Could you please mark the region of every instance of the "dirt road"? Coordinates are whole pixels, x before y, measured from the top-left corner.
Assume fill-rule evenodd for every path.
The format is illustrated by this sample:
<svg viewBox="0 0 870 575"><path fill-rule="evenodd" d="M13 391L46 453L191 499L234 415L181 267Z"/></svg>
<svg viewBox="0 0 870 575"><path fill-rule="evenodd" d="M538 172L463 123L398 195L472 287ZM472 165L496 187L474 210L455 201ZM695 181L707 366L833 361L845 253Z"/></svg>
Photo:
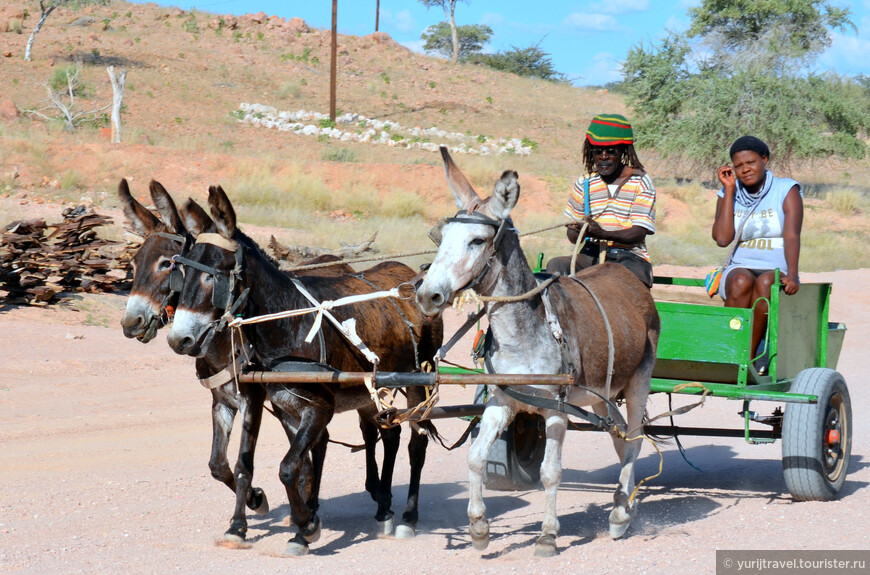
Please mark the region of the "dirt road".
<svg viewBox="0 0 870 575"><path fill-rule="evenodd" d="M664 447L664 473L642 489L639 514L625 540L611 541L607 534L607 518L618 467L609 439L601 434L569 434L565 447L563 484L559 495L561 555L547 560L533 558L533 544L540 530L542 492L486 492L493 539L485 553L474 551L467 535L467 446L452 452L431 446L424 475L418 538L408 541L376 539L373 504L363 490L363 455L338 446L330 446L322 488L323 535L307 558L282 557L289 535L286 498L276 473L287 442L276 421L267 414L256 459L255 484L265 489L273 508L268 517L250 517L249 549L231 549L216 545L230 518L233 495L210 477L207 464L211 436L210 395L195 381L191 358L177 356L167 347L163 334L148 346L124 338L118 323L125 300L117 296L93 296L84 302L87 311L25 308L0 309L0 455L0 572L44 574L273 573L487 573L714 573L716 549L869 549L868 446L870 424L860 414L869 401L866 341L870 335L870 269L805 275L803 281L831 281L834 285L831 319L845 322L848 329L838 368L849 385L855 415L852 464L841 500L825 503L795 503L787 493L781 471L781 444L753 446L731 439L685 438L687 457L701 472L684 462L673 443ZM715 400L679 420L683 425L739 425L739 402ZM359 443L355 415L339 415L330 430L335 439ZM394 510L402 510L408 481L407 453L402 447L394 492ZM639 466L640 478L656 473L660 458L645 446ZM472 390L443 390L443 404L470 403ZM438 428L451 441L465 428L460 420L444 420ZM651 413L665 410L664 398L655 398Z"/></svg>

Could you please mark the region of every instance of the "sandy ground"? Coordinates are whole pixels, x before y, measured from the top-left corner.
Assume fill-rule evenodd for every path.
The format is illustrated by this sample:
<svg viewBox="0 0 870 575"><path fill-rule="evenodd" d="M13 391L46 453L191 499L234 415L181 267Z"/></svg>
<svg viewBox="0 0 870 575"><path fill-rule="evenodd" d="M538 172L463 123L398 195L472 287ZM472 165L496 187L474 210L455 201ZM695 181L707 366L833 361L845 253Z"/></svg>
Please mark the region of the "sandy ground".
<svg viewBox="0 0 870 575"><path fill-rule="evenodd" d="M291 529L285 521L288 504L276 472L287 443L276 421L266 414L256 460L255 484L265 488L273 508L267 517L250 516L249 549L229 549L215 544L228 525L233 501L232 493L211 478L207 466L211 434L209 394L194 379L192 359L173 354L162 335L149 345L125 339L118 324L125 298L111 295L92 296L87 312L66 309L0 308L0 347L3 359L0 389L0 573L283 573L306 570L322 573L568 572L601 573L714 573L716 549L870 549L868 444L870 425L859 414L868 401L866 343L870 330L870 269L804 275L804 281L831 281L834 285L831 319L845 322L848 329L838 368L848 382L855 414L852 465L841 499L829 503L795 503L789 496L782 478L780 444L754 446L732 439L684 438L688 458L701 472L684 462L673 443L664 447L664 473L642 489L639 514L626 539L614 542L607 536L607 517L617 473L616 459L608 438L600 434L569 433L565 448L563 482L559 497L561 555L544 561L533 557L533 544L540 530L542 491L486 492L493 537L489 549L475 552L466 533L467 446L450 453L438 446L430 447L422 490L420 532L414 541L382 540L375 538L374 505L363 491L363 456L339 446L330 446L322 488L323 535L306 558L282 557ZM739 403L718 399L680 419L681 425L739 425ZM355 414L337 416L330 430L335 439L358 443ZM408 483L407 453L402 448L394 489L394 511L402 510ZM645 446L639 466L639 477L655 474L660 458ZM472 389L443 389L442 404L471 403ZM449 441L457 438L465 427L460 420L443 420L437 425ZM665 401L657 396L650 412L664 411ZM678 275L687 270L661 269L656 273ZM448 314L449 325L460 323Z"/></svg>

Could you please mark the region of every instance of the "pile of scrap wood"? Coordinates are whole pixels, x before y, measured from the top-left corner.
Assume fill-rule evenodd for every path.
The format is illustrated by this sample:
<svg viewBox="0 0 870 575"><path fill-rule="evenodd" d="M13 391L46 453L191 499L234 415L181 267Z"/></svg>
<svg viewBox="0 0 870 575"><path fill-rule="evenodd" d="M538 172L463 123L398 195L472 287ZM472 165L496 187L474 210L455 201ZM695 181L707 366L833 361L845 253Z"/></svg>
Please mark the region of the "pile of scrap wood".
<svg viewBox="0 0 870 575"><path fill-rule="evenodd" d="M4 228L0 245L0 301L17 304L45 305L65 293L76 292L108 292L130 288L129 266L134 247L122 242L100 239L93 228L113 222L110 217L96 214L92 208L79 207L64 209L62 223L47 225L44 219L24 220L10 223Z"/></svg>

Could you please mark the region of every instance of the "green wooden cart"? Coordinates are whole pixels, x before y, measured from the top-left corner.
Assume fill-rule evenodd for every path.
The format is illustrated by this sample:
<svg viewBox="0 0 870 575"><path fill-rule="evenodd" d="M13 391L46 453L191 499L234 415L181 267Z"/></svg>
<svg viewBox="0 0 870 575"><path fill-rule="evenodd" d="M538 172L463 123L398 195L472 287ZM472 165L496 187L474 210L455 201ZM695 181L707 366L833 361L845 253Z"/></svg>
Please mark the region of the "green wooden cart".
<svg viewBox="0 0 870 575"><path fill-rule="evenodd" d="M674 434L741 436L749 443L771 442L781 438L784 475L788 490L797 500L827 500L835 498L844 484L850 458L852 429L850 397L843 376L835 370L846 329L844 324L829 321L831 285L827 283L804 283L796 295L787 296L781 288L772 290L769 308L766 357L750 358L751 309L723 307L718 297L710 300L703 289L703 280L665 277L655 279L654 294L662 325L651 389L654 393L697 394L707 390L711 396L743 401L741 429L673 429ZM752 408L751 402L782 402L768 415L761 415ZM760 360L768 366L761 375L755 366ZM697 303L697 292L709 302ZM763 427L750 426L754 421Z"/></svg>
<svg viewBox="0 0 870 575"><path fill-rule="evenodd" d="M750 358L752 309L726 308L718 297L711 299L705 293L703 280L663 276L655 280L653 291L662 326L651 387L652 392L679 395L703 394L742 402L741 425L726 429L689 427L671 426L650 425L645 430L651 435L741 437L750 443L772 442L781 439L784 476L789 493L797 500L834 500L844 484L850 460L852 429L850 397L845 381L835 369L846 329L844 324L828 321L831 287L829 283L804 283L796 295L788 296L781 289L772 291L769 308L766 357ZM508 429L490 453L486 485L494 489L526 488L538 482L538 471L543 453L543 420L534 417L521 419ZM776 403L770 414L762 415L753 409L760 402ZM761 374L755 366L758 360L768 359L767 369ZM590 429L581 424L575 428Z"/></svg>

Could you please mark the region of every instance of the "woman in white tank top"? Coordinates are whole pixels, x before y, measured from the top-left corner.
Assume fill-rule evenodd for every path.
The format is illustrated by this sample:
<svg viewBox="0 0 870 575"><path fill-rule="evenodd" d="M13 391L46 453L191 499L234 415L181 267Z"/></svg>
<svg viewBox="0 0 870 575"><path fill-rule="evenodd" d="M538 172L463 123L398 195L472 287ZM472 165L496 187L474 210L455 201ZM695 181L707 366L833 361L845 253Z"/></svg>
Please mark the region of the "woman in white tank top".
<svg viewBox="0 0 870 575"><path fill-rule="evenodd" d="M734 142L729 152L733 166L720 166L716 172L723 187L718 194L712 237L720 247L730 246L741 223L745 220L736 250L722 276L719 293L727 307L750 308L759 297L769 299L775 269L780 269L780 278L786 294L791 295L799 290L798 264L800 251L800 235L803 217L802 189L799 183L787 178L778 178L766 169L770 155L768 146L761 140L752 136L743 136ZM766 328L768 309L767 302L763 300L754 308L750 355L753 358Z"/></svg>

